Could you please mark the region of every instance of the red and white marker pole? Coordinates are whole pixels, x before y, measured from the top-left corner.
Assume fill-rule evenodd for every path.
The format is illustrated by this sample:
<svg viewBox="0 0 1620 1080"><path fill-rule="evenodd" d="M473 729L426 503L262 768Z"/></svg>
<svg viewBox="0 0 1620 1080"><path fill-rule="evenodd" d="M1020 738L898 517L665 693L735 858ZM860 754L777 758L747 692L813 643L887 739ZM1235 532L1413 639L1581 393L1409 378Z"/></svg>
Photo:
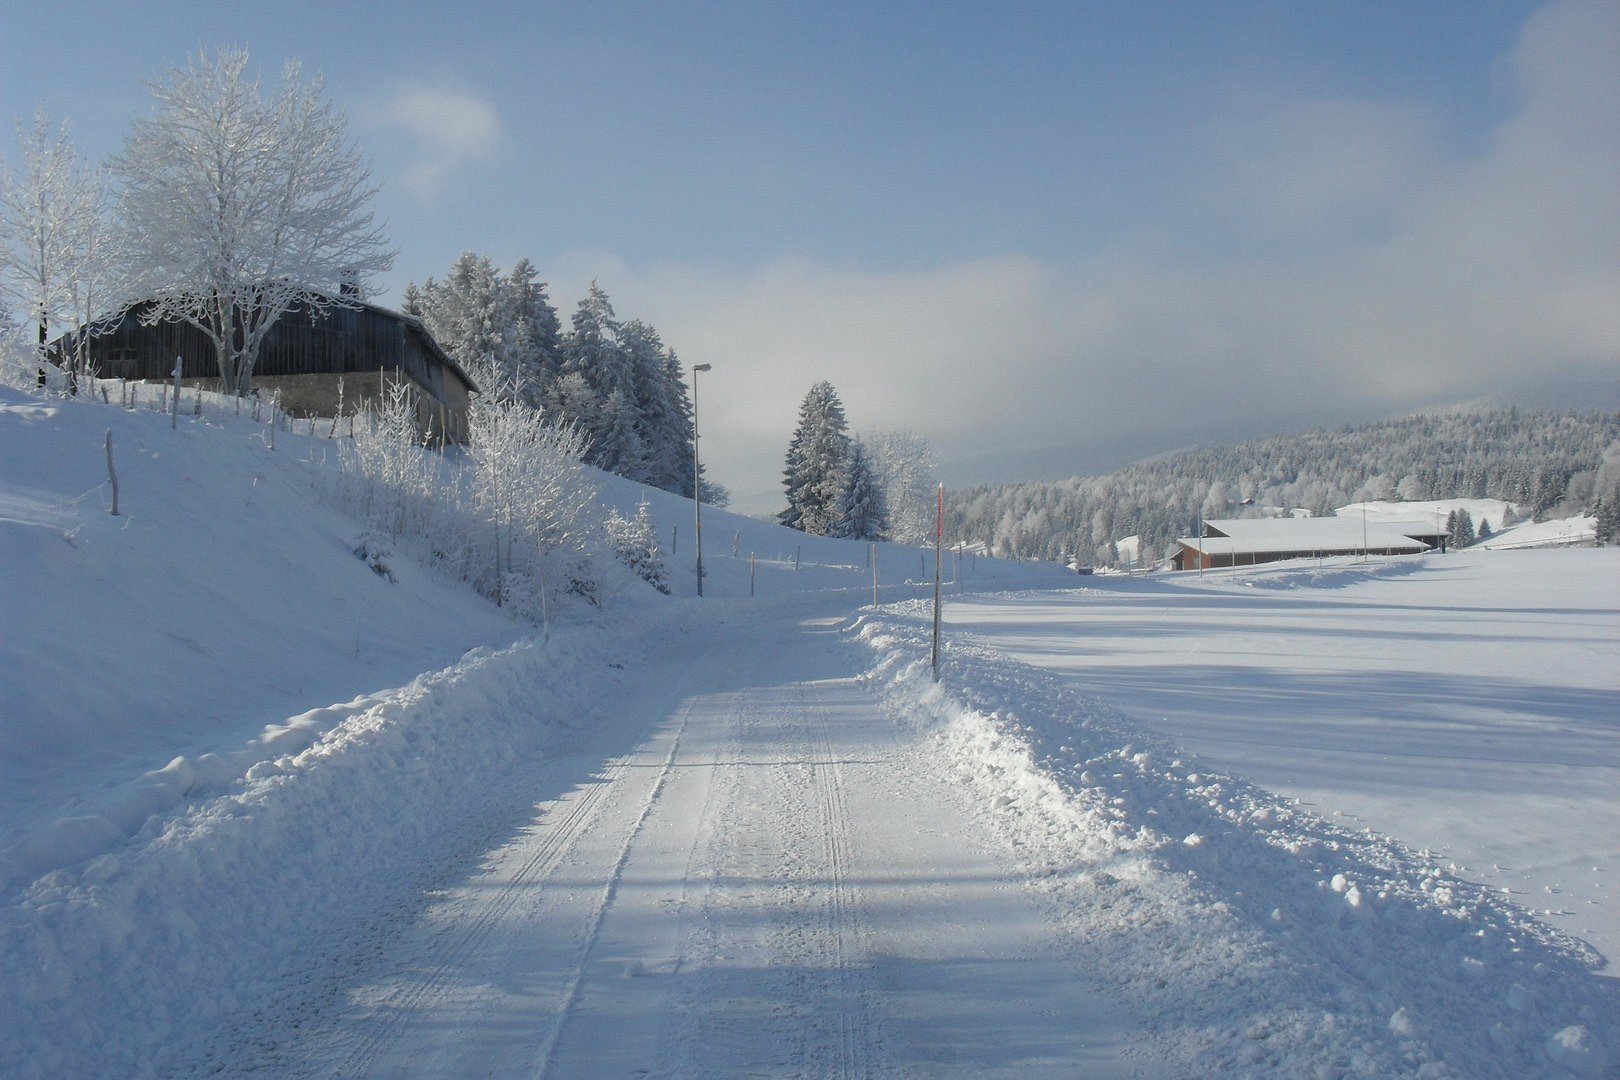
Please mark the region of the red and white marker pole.
<svg viewBox="0 0 1620 1080"><path fill-rule="evenodd" d="M943 483L938 485L936 528L933 619L932 656L931 660L933 681L939 681L939 653L941 622L941 569L943 526Z"/></svg>

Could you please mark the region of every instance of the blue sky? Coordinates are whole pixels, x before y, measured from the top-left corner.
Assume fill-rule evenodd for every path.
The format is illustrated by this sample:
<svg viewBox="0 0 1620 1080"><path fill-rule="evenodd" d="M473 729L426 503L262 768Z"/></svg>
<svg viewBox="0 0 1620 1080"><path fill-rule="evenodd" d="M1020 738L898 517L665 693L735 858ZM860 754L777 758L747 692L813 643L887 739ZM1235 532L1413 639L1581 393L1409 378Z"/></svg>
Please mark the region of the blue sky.
<svg viewBox="0 0 1620 1080"><path fill-rule="evenodd" d="M1620 380L1620 3L1391 2L443 5L259 3L246 14L214 3L28 5L0 0L0 104L14 117L40 109L72 120L81 149L98 158L115 147L146 98L140 83L206 45L244 45L272 75L288 57L323 76L385 188L378 205L401 252L382 299L397 298L404 281L441 273L463 248L538 264L565 316L594 275L624 315L648 318L688 361L714 363L703 390L709 460L746 509L769 505L799 397L818 378L835 382L857 427L913 426L951 460L1069 443L1171 446L1207 431L1265 431L1373 416L1492 393L1527 380Z"/></svg>

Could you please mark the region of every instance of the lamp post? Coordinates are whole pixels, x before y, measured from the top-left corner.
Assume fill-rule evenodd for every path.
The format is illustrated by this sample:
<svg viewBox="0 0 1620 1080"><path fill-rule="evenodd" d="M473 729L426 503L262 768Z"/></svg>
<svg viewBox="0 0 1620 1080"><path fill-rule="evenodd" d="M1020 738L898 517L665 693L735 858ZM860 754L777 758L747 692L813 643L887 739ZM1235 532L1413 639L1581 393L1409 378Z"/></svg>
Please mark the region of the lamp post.
<svg viewBox="0 0 1620 1080"><path fill-rule="evenodd" d="M703 572L701 542L701 494L698 440L698 426L697 405L698 401L697 384L697 373L711 370L711 365L707 363L692 365L693 436L693 462L694 466L693 481L694 511L695 516L694 543L696 555L696 566L697 596L701 598L703 594Z"/></svg>

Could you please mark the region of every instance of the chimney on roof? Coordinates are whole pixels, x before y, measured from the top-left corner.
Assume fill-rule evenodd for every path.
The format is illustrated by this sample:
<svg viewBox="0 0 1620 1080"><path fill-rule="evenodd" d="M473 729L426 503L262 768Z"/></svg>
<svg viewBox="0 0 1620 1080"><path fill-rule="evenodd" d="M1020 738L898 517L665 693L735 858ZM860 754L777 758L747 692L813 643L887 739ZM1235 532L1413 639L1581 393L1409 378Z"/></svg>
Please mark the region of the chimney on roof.
<svg viewBox="0 0 1620 1080"><path fill-rule="evenodd" d="M358 274L353 268L343 270L340 274L339 287L339 294L341 299L351 302L358 302L360 298L360 288Z"/></svg>

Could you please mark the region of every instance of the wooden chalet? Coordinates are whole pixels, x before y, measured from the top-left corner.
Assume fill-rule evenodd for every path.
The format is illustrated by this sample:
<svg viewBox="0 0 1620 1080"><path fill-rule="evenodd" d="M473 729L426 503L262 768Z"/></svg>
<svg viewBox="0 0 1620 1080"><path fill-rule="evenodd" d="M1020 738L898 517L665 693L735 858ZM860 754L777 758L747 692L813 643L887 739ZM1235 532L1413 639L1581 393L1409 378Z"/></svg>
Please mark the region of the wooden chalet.
<svg viewBox="0 0 1620 1080"><path fill-rule="evenodd" d="M253 369L253 389L262 399L279 391L282 409L297 416L331 416L363 410L376 402L388 385L404 380L412 393L423 438L435 443L465 441L470 397L479 390L465 370L440 346L417 318L347 297L344 306L318 310L302 305L283 314L266 333ZM143 320L154 302L136 303L88 339L88 364L97 377L157 381L171 379L178 356L183 384L206 384L219 378L215 349L197 327L174 319L150 325ZM74 334L52 343L59 356L73 347Z"/></svg>

